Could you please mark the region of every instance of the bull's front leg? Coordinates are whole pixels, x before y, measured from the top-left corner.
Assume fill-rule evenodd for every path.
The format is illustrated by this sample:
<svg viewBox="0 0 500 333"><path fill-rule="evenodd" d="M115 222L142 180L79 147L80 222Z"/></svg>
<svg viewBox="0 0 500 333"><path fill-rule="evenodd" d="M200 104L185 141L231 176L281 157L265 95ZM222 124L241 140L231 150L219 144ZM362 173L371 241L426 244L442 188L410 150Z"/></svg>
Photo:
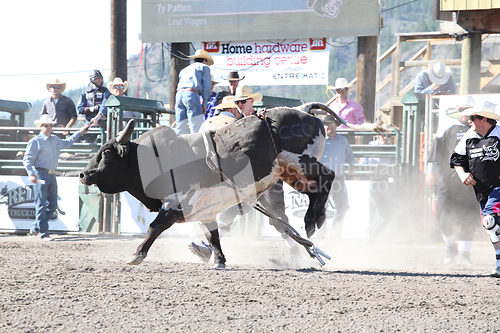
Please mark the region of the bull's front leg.
<svg viewBox="0 0 500 333"><path fill-rule="evenodd" d="M319 229L324 224L326 217L326 204L333 181L335 177L335 173L327 168L321 163L314 158L303 156L300 160L301 166L306 178L315 180L317 186L305 192L309 198L309 206L304 218L307 237L310 238L315 232L316 228Z"/></svg>
<svg viewBox="0 0 500 333"><path fill-rule="evenodd" d="M218 225L216 221L206 223L202 223L201 225L205 235L211 247L214 254L214 263L216 268L225 268L225 264L226 260L221 248L220 239L218 231Z"/></svg>
<svg viewBox="0 0 500 333"><path fill-rule="evenodd" d="M127 264L132 265L137 265L141 263L146 257L149 250L153 243L160 234L164 231L170 227L176 222L183 218L182 210L178 210L170 209L167 210L161 209L159 213L155 219L150 225L147 233L146 238L138 247L136 251L132 256L127 262Z"/></svg>

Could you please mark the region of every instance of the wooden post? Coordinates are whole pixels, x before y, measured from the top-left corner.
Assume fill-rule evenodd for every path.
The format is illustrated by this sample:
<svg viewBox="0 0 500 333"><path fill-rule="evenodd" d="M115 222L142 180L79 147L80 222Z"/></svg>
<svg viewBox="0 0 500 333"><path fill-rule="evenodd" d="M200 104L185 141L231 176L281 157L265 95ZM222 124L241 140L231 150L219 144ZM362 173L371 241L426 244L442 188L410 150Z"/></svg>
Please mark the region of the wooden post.
<svg viewBox="0 0 500 333"><path fill-rule="evenodd" d="M127 42L126 38L127 30L127 22L126 18L127 14L127 0L111 0L111 75L110 79L112 80L116 77L120 77L123 81L127 81Z"/></svg>
<svg viewBox="0 0 500 333"><path fill-rule="evenodd" d="M391 76L392 74L391 85L391 98L399 96L400 88L401 74L400 70L401 52L401 37L397 35L397 41L396 50L393 52L392 57L392 71Z"/></svg>
<svg viewBox="0 0 500 333"><path fill-rule="evenodd" d="M464 39L462 43L462 56L461 77L460 94L476 94L480 93L481 62L481 33L470 33L468 38Z"/></svg>
<svg viewBox="0 0 500 333"><path fill-rule="evenodd" d="M171 54L170 65L171 69L170 76L170 96L169 101L171 110L175 110L175 101L176 91L179 79L179 73L181 70L189 65L189 58L186 57L190 54L190 43L171 43ZM170 122L172 126L173 121L172 117L170 117ZM187 60L184 59L187 58Z"/></svg>
<svg viewBox="0 0 500 333"><path fill-rule="evenodd" d="M358 37L358 47L357 70L357 83L356 98L362 107L367 121L372 122L375 116L376 75L377 63L377 36L365 36L363 37Z"/></svg>

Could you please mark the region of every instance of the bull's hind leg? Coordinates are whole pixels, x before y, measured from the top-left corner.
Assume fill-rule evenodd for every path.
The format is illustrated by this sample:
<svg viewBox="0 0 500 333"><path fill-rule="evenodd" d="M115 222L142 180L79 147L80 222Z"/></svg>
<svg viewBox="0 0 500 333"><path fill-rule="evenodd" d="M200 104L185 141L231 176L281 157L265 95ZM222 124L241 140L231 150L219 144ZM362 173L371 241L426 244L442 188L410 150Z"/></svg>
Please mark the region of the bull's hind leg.
<svg viewBox="0 0 500 333"><path fill-rule="evenodd" d="M135 253L129 260L126 264L133 265L137 265L141 263L146 257L149 250L153 243L160 234L164 231L170 227L177 221L183 218L183 214L181 210L175 210L169 209L167 210L161 209L159 213L155 219L150 225L147 233L146 238L138 247Z"/></svg>
<svg viewBox="0 0 500 333"><path fill-rule="evenodd" d="M225 268L225 264L226 260L221 248L220 240L218 230L218 225L216 221L206 223L202 223L201 225L205 235L214 253L214 263L216 268Z"/></svg>
<svg viewBox="0 0 500 333"><path fill-rule="evenodd" d="M335 177L335 173L327 168L315 158L303 154L299 159L301 170L300 170L306 178L312 182L307 183L305 184L299 180L294 183L287 182L300 192L308 195L309 199L309 206L304 218L307 237L311 237L315 232L316 226L318 229L324 224L326 217L326 207L325 207L332 184Z"/></svg>

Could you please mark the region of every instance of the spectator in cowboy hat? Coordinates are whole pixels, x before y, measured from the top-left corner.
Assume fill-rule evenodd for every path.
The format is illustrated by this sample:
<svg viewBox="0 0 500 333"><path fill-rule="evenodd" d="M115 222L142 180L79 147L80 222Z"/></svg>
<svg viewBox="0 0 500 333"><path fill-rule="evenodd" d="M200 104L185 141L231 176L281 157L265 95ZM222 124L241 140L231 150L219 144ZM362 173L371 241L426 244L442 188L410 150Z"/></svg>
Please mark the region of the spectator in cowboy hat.
<svg viewBox="0 0 500 333"><path fill-rule="evenodd" d="M355 101L348 98L349 87L348 82L345 78L338 78L335 82L333 89L335 89L337 93L337 99L330 104L330 108L338 114L342 118L348 123L356 125L362 125L365 121L365 117L361 105ZM348 128L344 125L340 125L339 128Z"/></svg>
<svg viewBox="0 0 500 333"><path fill-rule="evenodd" d="M42 109L39 115L48 114L54 122L54 126L59 127L64 127L68 128L73 126L76 122L77 118L76 108L74 102L69 98L61 94L63 93L66 87L66 83L62 83L59 79L56 79L46 84L47 90L51 91L51 97L43 101ZM63 132L64 137L69 132Z"/></svg>
<svg viewBox="0 0 500 333"><path fill-rule="evenodd" d="M245 77L240 78L238 72L236 71L231 71L228 76L229 86L230 91L231 95L234 95L236 93L236 89L238 86L240 81L244 79Z"/></svg>
<svg viewBox="0 0 500 333"><path fill-rule="evenodd" d="M232 101L237 105L238 109L243 116L248 116L254 113L253 104L261 101L263 97L261 93L253 93L252 89L249 86L243 85L237 87L234 96L229 96L228 101Z"/></svg>
<svg viewBox="0 0 500 333"><path fill-rule="evenodd" d="M432 65L429 65L428 69L422 71L416 76L415 83L414 92L419 101L425 101L425 95L444 94L455 94L455 86L451 74L451 69L442 62L438 62Z"/></svg>
<svg viewBox="0 0 500 333"><path fill-rule="evenodd" d="M213 59L205 50L196 50L195 54L188 57L195 60L193 63L182 70L179 75L179 81L175 101L175 132L179 135L186 133L188 124L191 133L197 133L203 121L203 116L206 111L207 104L210 98L212 87L211 71L209 67L215 63ZM200 95L203 101L200 104Z"/></svg>
<svg viewBox="0 0 500 333"><path fill-rule="evenodd" d="M116 77L114 80L107 83L107 88L111 93L112 95L120 97L124 96L128 88L128 81L123 82L122 78ZM141 118L142 113L138 112L128 111L123 111L124 125L127 123L128 119L135 118ZM107 108L101 108L97 116L92 119L91 123L95 126L97 125L99 120L107 118ZM107 100L109 96L104 99L102 104L105 105Z"/></svg>
<svg viewBox="0 0 500 333"><path fill-rule="evenodd" d="M45 241L50 241L48 221L53 215L57 207L57 183L55 173L58 163L58 159L61 149L69 148L78 140L81 135L86 133L90 125L86 125L67 139L62 139L52 134L52 129L56 122L47 114L42 114L40 118L35 121L35 125L40 128L40 134L31 139L28 144L26 149L26 153L23 159L23 164L29 177L30 182L36 184L34 188L35 216L35 220L31 229L30 233L38 236Z"/></svg>

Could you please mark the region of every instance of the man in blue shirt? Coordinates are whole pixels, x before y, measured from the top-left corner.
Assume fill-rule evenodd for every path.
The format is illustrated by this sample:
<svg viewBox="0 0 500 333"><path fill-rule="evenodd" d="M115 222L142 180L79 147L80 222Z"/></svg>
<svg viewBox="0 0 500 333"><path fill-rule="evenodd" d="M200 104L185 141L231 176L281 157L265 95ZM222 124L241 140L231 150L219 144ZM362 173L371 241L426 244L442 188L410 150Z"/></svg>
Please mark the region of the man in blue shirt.
<svg viewBox="0 0 500 333"><path fill-rule="evenodd" d="M23 163L29 177L29 181L35 184L34 188L35 194L35 221L30 233L39 235L42 240L47 241L51 241L48 231L48 222L54 213L57 207L57 184L55 174L61 149L70 148L72 144L78 140L80 136L88 131L89 125L86 125L68 139L62 139L52 134L52 129L55 123L48 114L43 114L40 119L35 121L35 125L41 128L40 134L29 141Z"/></svg>
<svg viewBox="0 0 500 333"><path fill-rule="evenodd" d="M442 94L455 94L455 86L451 74L451 69L441 62L439 62L422 71L416 76L415 82L414 93L418 100L423 101L425 100L425 95Z"/></svg>
<svg viewBox="0 0 500 333"><path fill-rule="evenodd" d="M213 59L205 50L197 50L193 56L188 57L194 59L194 63L188 66L181 71L179 75L179 81L175 101L175 131L177 135L186 134L188 122L189 123L190 133L197 133L203 121L203 116L205 112L207 104L210 98L212 85L211 75L209 66L215 64ZM200 102L200 96L202 97L203 105Z"/></svg>
<svg viewBox="0 0 500 333"><path fill-rule="evenodd" d="M340 226L349 207L348 202L348 196L345 184L345 164L349 163L349 174L353 174L355 169L355 157L349 144L347 138L336 134L337 123L334 117L328 114L323 120L323 122L327 136L323 155L320 161L326 167L335 172L335 179L331 189L330 194L335 204L335 212L333 218L333 225Z"/></svg>

